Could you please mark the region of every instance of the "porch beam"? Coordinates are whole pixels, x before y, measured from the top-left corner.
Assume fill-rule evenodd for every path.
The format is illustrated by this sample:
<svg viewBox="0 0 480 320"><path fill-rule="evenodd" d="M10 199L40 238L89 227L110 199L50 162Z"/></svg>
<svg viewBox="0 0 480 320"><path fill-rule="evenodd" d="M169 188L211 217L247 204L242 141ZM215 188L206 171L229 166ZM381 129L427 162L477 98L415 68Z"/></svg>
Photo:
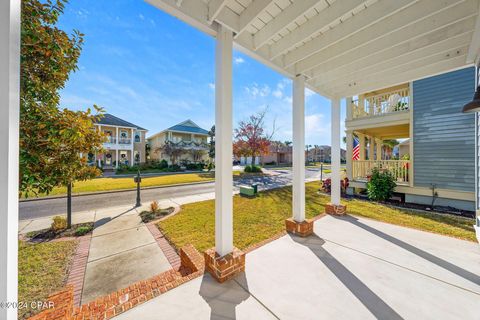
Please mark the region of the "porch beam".
<svg viewBox="0 0 480 320"><path fill-rule="evenodd" d="M359 48L372 53L385 47L389 47L398 43L406 41L419 35L445 26L448 23L452 23L467 18L465 17L476 15L477 5L476 0L468 0L464 1L454 0L446 0L442 1L434 0L425 0L416 3L385 20L369 27L357 33L353 37L349 37L337 43L328 50L323 50L299 62L295 66L295 72L302 73L339 56L351 52L356 52L360 56L366 56L362 51L362 55L358 52Z"/></svg>
<svg viewBox="0 0 480 320"><path fill-rule="evenodd" d="M258 0L254 1L240 14L239 21L238 26L239 24L239 29L234 37L236 38L241 35L250 24L271 4L273 3L273 0Z"/></svg>
<svg viewBox="0 0 480 320"><path fill-rule="evenodd" d="M340 122L340 98L336 98L331 100L331 172L331 203L335 206L339 206L340 204L341 189L340 182L341 175L340 174L340 141L341 137Z"/></svg>
<svg viewBox="0 0 480 320"><path fill-rule="evenodd" d="M321 1L317 0L301 0L293 3L285 9L271 21L267 24L253 36L253 44L256 51L258 49L264 45L276 35L303 14L311 9L315 6Z"/></svg>
<svg viewBox="0 0 480 320"><path fill-rule="evenodd" d="M477 15L474 33L472 37L471 43L469 49L466 62L469 63L475 63L477 66L480 62L480 3L477 11L479 14Z"/></svg>
<svg viewBox="0 0 480 320"><path fill-rule="evenodd" d="M270 51L271 53L270 60L278 57L287 51L311 37L319 33L318 32L332 23L341 19L341 17L355 9L357 7L364 4L365 0L344 0L335 2L327 8L321 11L318 15L313 17L303 24L270 46Z"/></svg>
<svg viewBox="0 0 480 320"><path fill-rule="evenodd" d="M366 10L361 11L353 17L347 20L341 24L330 30L315 41L311 41L302 46L297 49L290 52L284 56L284 67L289 67L303 59L312 55L340 41L357 33L381 20L389 17L405 7L410 5L416 1L414 0L396 0L394 1L381 1L374 4ZM385 15L386 11L390 14Z"/></svg>
<svg viewBox="0 0 480 320"><path fill-rule="evenodd" d="M220 11L224 8L228 1L229 0L210 0L210 2L208 4L208 17L207 21L210 23L212 23L216 18L219 15Z"/></svg>
<svg viewBox="0 0 480 320"><path fill-rule="evenodd" d="M472 17L436 31L421 36L412 40L379 50L365 57L359 57L353 53L342 56L338 59L332 60L328 63L320 65L308 73L309 77L316 80L310 82L316 86L322 86L328 83L335 83L352 81L357 79L366 74L373 74L380 71L388 70L394 67L422 59L428 57L462 46L468 45L472 37L472 30L474 22L474 18Z"/></svg>
<svg viewBox="0 0 480 320"><path fill-rule="evenodd" d="M215 91L215 121L216 133L215 156L216 173L215 182L215 250L221 257L233 251L233 203L232 194L233 190L232 167L232 72L233 32L222 25L218 25L216 44L215 69L216 74Z"/></svg>
<svg viewBox="0 0 480 320"><path fill-rule="evenodd" d="M0 301L13 303L17 301L18 275L17 271L18 251L18 215L19 143L20 59L20 22L21 0L9 0L0 2L0 103L1 107L0 124L0 169L0 255L2 258L0 264ZM17 319L17 308L0 308L0 319Z"/></svg>
<svg viewBox="0 0 480 320"><path fill-rule="evenodd" d="M350 86L347 85L342 87L334 88L323 88L332 94L356 95L360 93L368 92L374 90L379 90L407 82L429 77L447 72L456 70L465 67L466 54L462 55L453 57L446 57L442 61L420 67L395 74L391 74L380 77L381 76L375 77L369 81L354 84ZM377 80L381 78L381 82Z"/></svg>
<svg viewBox="0 0 480 320"><path fill-rule="evenodd" d="M292 114L293 112L293 148L292 152L293 162L293 184L292 188L293 192L293 199L292 203L293 219L297 222L303 222L305 219L305 79L301 74L293 80L293 93L292 97L293 107Z"/></svg>

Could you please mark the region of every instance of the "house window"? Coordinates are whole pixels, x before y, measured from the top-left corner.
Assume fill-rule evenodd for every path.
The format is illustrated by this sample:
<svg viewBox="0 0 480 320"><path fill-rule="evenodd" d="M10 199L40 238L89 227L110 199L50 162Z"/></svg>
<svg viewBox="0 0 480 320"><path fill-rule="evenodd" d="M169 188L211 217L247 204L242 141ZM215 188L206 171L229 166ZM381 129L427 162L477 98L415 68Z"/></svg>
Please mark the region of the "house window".
<svg viewBox="0 0 480 320"><path fill-rule="evenodd" d="M141 141L141 137L140 132L135 132L135 141L136 143L140 143Z"/></svg>
<svg viewBox="0 0 480 320"><path fill-rule="evenodd" d="M123 130L121 130L120 133L120 138L122 139L126 139L128 138L128 134L127 131Z"/></svg>

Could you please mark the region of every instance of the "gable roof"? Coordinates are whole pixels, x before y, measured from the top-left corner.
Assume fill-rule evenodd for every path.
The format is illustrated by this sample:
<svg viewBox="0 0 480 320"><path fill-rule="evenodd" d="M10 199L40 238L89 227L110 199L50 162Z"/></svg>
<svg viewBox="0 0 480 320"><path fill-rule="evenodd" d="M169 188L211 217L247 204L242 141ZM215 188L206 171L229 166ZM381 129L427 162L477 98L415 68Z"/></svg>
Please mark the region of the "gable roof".
<svg viewBox="0 0 480 320"><path fill-rule="evenodd" d="M208 135L209 131L206 130L200 127L195 123L191 120L189 119L187 120L182 122L168 128L152 135L147 138L147 139L151 139L165 132L171 131L188 133L199 134Z"/></svg>
<svg viewBox="0 0 480 320"><path fill-rule="evenodd" d="M142 130L146 131L148 130L129 122L119 118L111 114L106 113L100 120L96 122L96 124L109 125L115 126L124 127L134 128L138 130Z"/></svg>
<svg viewBox="0 0 480 320"><path fill-rule="evenodd" d="M191 133L204 134L208 135L208 131L199 127L199 126L192 121L192 120L189 119L185 121L175 125L167 129L169 131L175 131L186 132Z"/></svg>

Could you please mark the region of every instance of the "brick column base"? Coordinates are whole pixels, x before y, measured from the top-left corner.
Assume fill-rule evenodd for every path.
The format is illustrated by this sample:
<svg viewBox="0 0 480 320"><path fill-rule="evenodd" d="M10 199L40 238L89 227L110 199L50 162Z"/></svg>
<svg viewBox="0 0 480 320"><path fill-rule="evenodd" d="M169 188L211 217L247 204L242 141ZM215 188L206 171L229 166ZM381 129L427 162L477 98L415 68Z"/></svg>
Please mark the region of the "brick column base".
<svg viewBox="0 0 480 320"><path fill-rule="evenodd" d="M327 214L336 215L345 215L346 213L346 206L344 205L336 205L329 203L325 206L325 211Z"/></svg>
<svg viewBox="0 0 480 320"><path fill-rule="evenodd" d="M232 252L222 257L219 256L214 247L204 252L205 268L218 282L222 283L234 277L239 273L245 271L245 253L235 247Z"/></svg>
<svg viewBox="0 0 480 320"><path fill-rule="evenodd" d="M312 219L307 219L302 222L296 222L293 218L289 218L285 220L286 227L286 231L293 234L303 237L307 237L313 233L313 224L314 220Z"/></svg>

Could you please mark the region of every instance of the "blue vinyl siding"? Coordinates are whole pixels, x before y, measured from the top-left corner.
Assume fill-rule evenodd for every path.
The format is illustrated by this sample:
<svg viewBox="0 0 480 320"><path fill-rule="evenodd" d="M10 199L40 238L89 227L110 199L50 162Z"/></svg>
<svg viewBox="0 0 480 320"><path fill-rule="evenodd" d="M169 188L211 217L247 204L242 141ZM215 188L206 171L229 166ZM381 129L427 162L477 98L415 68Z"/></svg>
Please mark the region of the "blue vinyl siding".
<svg viewBox="0 0 480 320"><path fill-rule="evenodd" d="M461 111L464 104L471 100L474 92L475 72L473 67L451 72L413 82L413 123L414 185L420 187L430 187L433 182L437 188L465 191L474 191L475 187L475 116L471 114L463 114Z"/></svg>

